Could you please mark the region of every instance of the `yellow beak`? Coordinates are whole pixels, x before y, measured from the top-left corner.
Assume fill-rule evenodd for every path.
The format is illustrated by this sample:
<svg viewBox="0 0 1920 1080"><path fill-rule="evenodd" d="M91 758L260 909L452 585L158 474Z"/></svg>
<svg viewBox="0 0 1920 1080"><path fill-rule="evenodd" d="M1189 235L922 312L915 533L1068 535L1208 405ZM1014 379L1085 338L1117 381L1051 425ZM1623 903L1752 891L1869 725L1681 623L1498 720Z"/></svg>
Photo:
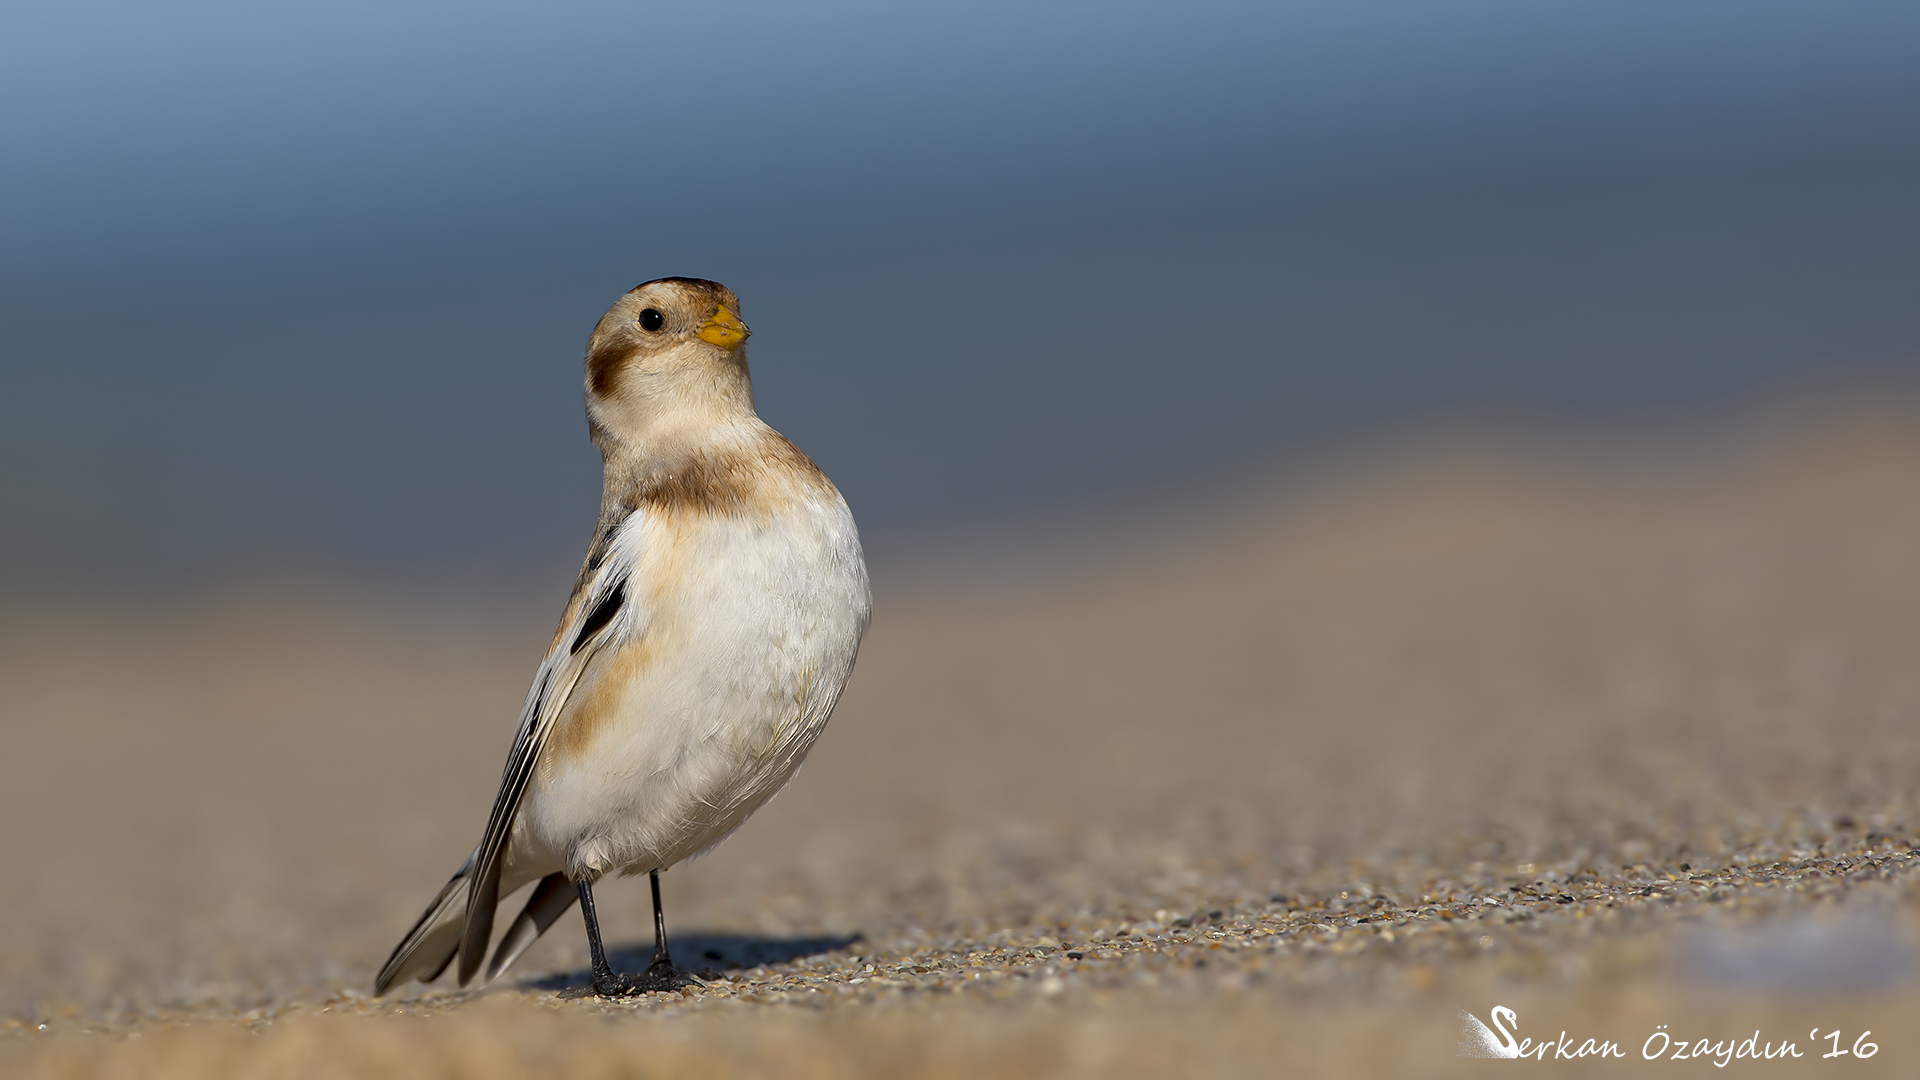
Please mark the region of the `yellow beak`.
<svg viewBox="0 0 1920 1080"><path fill-rule="evenodd" d="M696 336L712 344L729 349L737 347L750 336L751 330L724 304L720 304L716 311L696 332Z"/></svg>

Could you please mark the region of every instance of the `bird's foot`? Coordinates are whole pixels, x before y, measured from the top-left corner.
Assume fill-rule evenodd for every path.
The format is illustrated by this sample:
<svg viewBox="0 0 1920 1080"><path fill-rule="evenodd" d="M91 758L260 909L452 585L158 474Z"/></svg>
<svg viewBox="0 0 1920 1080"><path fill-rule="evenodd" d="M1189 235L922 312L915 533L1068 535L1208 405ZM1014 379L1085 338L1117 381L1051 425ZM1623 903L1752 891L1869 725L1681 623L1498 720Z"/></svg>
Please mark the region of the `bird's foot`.
<svg viewBox="0 0 1920 1080"><path fill-rule="evenodd" d="M635 993L654 992L673 992L688 987L705 985L700 979L674 965L669 958L656 958L642 974L629 978Z"/></svg>
<svg viewBox="0 0 1920 1080"><path fill-rule="evenodd" d="M673 966L670 961L655 960L644 972L637 974L622 974L610 972L595 972L591 983L587 986L575 987L562 991L559 996L565 1000L594 996L605 998L620 998L655 992L674 992L689 986L704 985L700 980Z"/></svg>

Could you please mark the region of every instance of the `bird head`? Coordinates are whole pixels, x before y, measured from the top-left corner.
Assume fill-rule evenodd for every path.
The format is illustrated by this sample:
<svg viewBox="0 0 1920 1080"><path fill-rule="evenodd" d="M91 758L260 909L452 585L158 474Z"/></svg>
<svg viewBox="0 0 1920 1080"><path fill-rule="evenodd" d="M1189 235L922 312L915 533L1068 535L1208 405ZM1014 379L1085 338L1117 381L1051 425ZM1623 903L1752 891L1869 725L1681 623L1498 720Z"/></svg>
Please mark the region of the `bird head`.
<svg viewBox="0 0 1920 1080"><path fill-rule="evenodd" d="M643 283L620 298L599 321L588 342L585 361L587 412L596 442L606 449L608 439L621 443L656 442L753 414L752 396L744 343L751 332L739 316L739 300L728 287L704 279L672 277Z"/></svg>

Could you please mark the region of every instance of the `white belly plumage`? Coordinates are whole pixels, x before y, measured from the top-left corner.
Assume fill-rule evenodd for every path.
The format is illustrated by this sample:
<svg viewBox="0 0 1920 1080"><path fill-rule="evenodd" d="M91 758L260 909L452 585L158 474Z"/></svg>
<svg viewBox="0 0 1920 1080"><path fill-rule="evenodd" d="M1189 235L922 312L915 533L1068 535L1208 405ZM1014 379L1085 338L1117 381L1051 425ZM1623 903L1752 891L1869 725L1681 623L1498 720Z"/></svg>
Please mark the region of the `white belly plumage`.
<svg viewBox="0 0 1920 1080"><path fill-rule="evenodd" d="M870 607L868 583L850 512L829 488L829 498L799 500L774 516L666 515L639 509L622 527L609 559L631 559L624 641L600 655L581 680L540 759L509 843L508 878L526 880L562 869L572 877L663 869L719 843L789 781L818 735L850 673Z"/></svg>

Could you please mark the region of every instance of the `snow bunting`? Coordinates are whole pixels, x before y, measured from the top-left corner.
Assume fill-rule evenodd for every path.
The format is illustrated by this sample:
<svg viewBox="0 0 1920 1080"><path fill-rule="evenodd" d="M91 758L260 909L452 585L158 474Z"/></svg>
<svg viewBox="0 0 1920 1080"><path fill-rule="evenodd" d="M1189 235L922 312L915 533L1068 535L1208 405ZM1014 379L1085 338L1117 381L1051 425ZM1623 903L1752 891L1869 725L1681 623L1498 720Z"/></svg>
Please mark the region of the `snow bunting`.
<svg viewBox="0 0 1920 1080"><path fill-rule="evenodd" d="M374 985L378 994L411 977L432 981L458 956L458 980L465 986L485 961L498 901L531 882L537 885L486 961L485 978L495 978L576 901L582 904L597 994L616 995L686 985L668 956L657 873L716 845L788 782L821 731L853 667L870 611L870 590L855 525L844 499L810 459L761 420L754 411L738 300L725 286L699 279L667 278L645 283L620 298L594 328L585 356L586 414L605 467L599 521L555 638L533 679L482 840L387 960ZM606 961L593 906L592 883L612 872L651 874L657 944L651 966L640 976L615 975Z"/></svg>

